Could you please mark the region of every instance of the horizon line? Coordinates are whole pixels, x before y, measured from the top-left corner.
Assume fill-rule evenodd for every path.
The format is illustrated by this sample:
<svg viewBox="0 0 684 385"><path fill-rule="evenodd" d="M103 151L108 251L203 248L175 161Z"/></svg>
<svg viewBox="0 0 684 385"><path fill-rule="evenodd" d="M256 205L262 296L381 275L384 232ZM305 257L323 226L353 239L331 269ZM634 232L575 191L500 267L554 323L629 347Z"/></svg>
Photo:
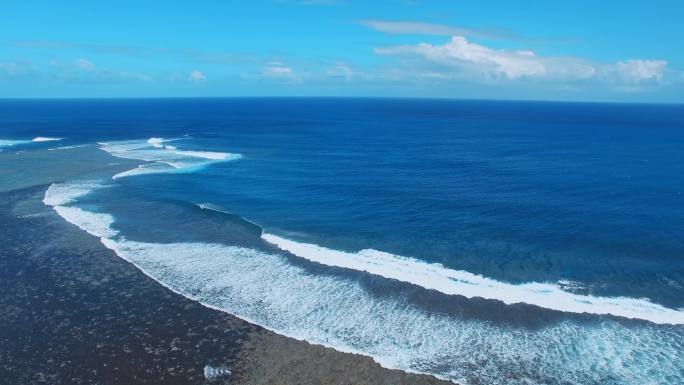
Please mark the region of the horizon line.
<svg viewBox="0 0 684 385"><path fill-rule="evenodd" d="M100 97L0 97L0 102L11 101L91 101L140 100L171 100L194 99L199 100L216 99L344 99L348 100L357 99L388 100L411 100L469 102L500 102L523 103L586 104L643 105L670 105L677 106L684 105L684 101L680 102L636 101L567 100L539 99L508 99L486 98L417 97L405 96L312 96L290 95L261 95L257 96L122 96Z"/></svg>

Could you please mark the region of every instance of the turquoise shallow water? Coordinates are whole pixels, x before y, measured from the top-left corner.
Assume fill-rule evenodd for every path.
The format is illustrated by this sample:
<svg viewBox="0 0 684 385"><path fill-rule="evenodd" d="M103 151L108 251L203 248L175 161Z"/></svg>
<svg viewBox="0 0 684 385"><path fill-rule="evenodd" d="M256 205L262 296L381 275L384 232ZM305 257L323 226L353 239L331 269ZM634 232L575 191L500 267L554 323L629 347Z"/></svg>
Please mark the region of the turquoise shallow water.
<svg viewBox="0 0 684 385"><path fill-rule="evenodd" d="M68 221L102 239L103 244L173 290L286 335L372 356L385 366L430 373L466 383L565 383L588 384L675 383L683 379L684 265L681 233L684 217L681 145L684 114L681 107L576 104L387 100L228 99L210 100L0 102L0 138L21 142L2 147L3 173L19 180L24 172L40 175L47 152L64 174L45 198ZM64 139L33 143L36 136Z"/></svg>

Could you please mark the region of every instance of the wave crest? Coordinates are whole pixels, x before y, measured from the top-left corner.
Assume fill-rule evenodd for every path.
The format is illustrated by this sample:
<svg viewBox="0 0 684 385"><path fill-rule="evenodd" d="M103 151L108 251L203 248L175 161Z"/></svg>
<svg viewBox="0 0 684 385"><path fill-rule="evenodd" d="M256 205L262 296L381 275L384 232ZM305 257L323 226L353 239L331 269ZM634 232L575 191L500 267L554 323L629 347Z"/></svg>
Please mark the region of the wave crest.
<svg viewBox="0 0 684 385"><path fill-rule="evenodd" d="M116 157L146 161L151 163L141 164L136 168L114 175L113 179L139 175L169 172L190 172L200 169L216 162L236 160L242 158L241 154L207 151L180 150L176 147L164 144L175 139L153 138L145 140L122 141L99 143L101 149Z"/></svg>
<svg viewBox="0 0 684 385"><path fill-rule="evenodd" d="M571 313L606 314L628 318L645 320L660 324L684 324L684 312L667 308L644 299L639 299L624 297L598 297L571 293L563 290L559 284L533 282L520 284L513 284L499 281L465 271L449 269L440 264L430 263L419 260L372 249L365 249L355 253L339 251L312 244L297 242L264 232L262 239L299 257L325 265L351 269L405 282L451 295L460 295L469 298L477 297L501 301L507 304L525 303L548 309Z"/></svg>
<svg viewBox="0 0 684 385"><path fill-rule="evenodd" d="M432 312L410 305L400 297L372 295L360 282L335 275L313 274L277 252L266 252L250 248L208 243L156 243L132 241L113 229L114 219L110 214L89 212L69 205L99 186L96 182L51 185L43 202L51 205L66 220L100 239L105 246L169 289L210 307L225 311L284 335L331 347L341 351L359 353L372 357L385 367L432 374L461 383L516 384L579 384L624 383L675 383L683 381L681 366L684 342L681 327L623 323L608 318L594 323L566 320L535 329L520 328ZM409 258L396 258L390 254L367 250L359 253L360 257L383 263L399 263L402 274L425 268Z"/></svg>
<svg viewBox="0 0 684 385"><path fill-rule="evenodd" d="M165 286L176 292L210 307L225 311L281 334L344 351L367 355L386 367L431 374L461 383L518 384L600 384L611 378L616 383L660 383L683 380L679 366L669 364L681 359L684 346L680 332L659 328L653 325L630 327L614 321L587 324L566 320L539 329L529 330L474 320L465 320L416 308L392 297L379 298L368 293L360 283L335 276L311 274L301 267L290 264L284 256L241 247L202 243L181 243L161 244L102 238L103 244ZM661 360L662 355L670 357L670 363Z"/></svg>

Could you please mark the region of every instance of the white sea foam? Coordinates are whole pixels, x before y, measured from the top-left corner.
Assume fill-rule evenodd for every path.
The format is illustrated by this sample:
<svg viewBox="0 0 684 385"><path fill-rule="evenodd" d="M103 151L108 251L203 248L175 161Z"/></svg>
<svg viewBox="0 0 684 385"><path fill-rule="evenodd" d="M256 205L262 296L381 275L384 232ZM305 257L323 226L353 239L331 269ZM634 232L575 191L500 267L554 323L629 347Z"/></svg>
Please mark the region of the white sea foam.
<svg viewBox="0 0 684 385"><path fill-rule="evenodd" d="M204 210L209 210L227 214L232 214L231 212L217 205L210 203L195 203L197 204L195 205Z"/></svg>
<svg viewBox="0 0 684 385"><path fill-rule="evenodd" d="M206 365L203 370L205 378L211 380L229 377L232 373L229 368L225 367L218 367L210 365Z"/></svg>
<svg viewBox="0 0 684 385"><path fill-rule="evenodd" d="M151 138L146 140L123 141L100 143L101 149L117 157L147 161L152 163L139 165L136 169L129 170L115 175L114 179L138 175L167 172L191 172L216 162L235 160L241 158L240 154L206 151L180 150L174 146L165 145L164 143L174 139Z"/></svg>
<svg viewBox="0 0 684 385"><path fill-rule="evenodd" d="M176 168L170 165L163 164L159 162L160 163L150 163L138 165L136 168L125 171L114 175L111 179L117 179L125 177L132 176L158 173L176 169Z"/></svg>
<svg viewBox="0 0 684 385"><path fill-rule="evenodd" d="M114 222L114 218L110 215L105 213L97 213L84 210L77 207L69 206L53 206L54 210L64 219L92 235L101 238L107 238L116 236L119 233L111 227Z"/></svg>
<svg viewBox="0 0 684 385"><path fill-rule="evenodd" d="M78 181L63 183L54 183L46 190L43 203L50 206L58 206L67 205L75 202L77 198L84 196L95 190L108 187L100 182L90 180L92 181Z"/></svg>
<svg viewBox="0 0 684 385"><path fill-rule="evenodd" d="M71 149L80 148L88 146L88 144L83 144L81 145L63 146L52 148L48 148L49 151L63 150L67 150Z"/></svg>
<svg viewBox="0 0 684 385"><path fill-rule="evenodd" d="M29 140L14 140L4 139L0 139L0 147L10 147L23 144L31 143L31 141Z"/></svg>
<svg viewBox="0 0 684 385"><path fill-rule="evenodd" d="M561 285L557 284L532 282L520 284L510 284L464 271L449 269L440 264L433 264L418 260L371 249L366 249L353 253L331 249L312 244L297 242L270 234L264 233L262 238L284 250L302 258L322 264L367 272L376 275L409 283L451 295L460 295L469 298L478 297L502 301L507 304L524 303L534 305L548 309L574 313L609 314L622 317L645 320L661 324L684 324L684 311L670 309L643 299L620 297L602 297L574 294L563 290Z"/></svg>
<svg viewBox="0 0 684 385"><path fill-rule="evenodd" d="M9 139L0 139L0 147L11 147L15 146L36 143L41 142L56 141L61 140L64 138L48 137L36 137L31 140Z"/></svg>
<svg viewBox="0 0 684 385"><path fill-rule="evenodd" d="M614 320L586 323L563 321L533 330L458 318L420 309L392 296L380 297L369 294L359 282L332 275L316 275L290 263L283 255L227 245L199 243L174 243L164 244L130 241L113 230L114 219L110 214L89 212L69 205L87 193L86 183L52 185L46 194L45 204L56 204L55 209L66 220L100 239L104 245L168 288L207 306L228 312L281 334L346 351L369 355L385 367L429 373L465 384L485 383L494 385L513 384L602 384L608 382L618 384L668 384L684 382L684 332L679 328L643 324L628 326Z"/></svg>
<svg viewBox="0 0 684 385"><path fill-rule="evenodd" d="M151 138L147 140L147 143L151 144L153 146L158 148L162 148L163 147L162 142L163 144L164 140L163 138Z"/></svg>
<svg viewBox="0 0 684 385"><path fill-rule="evenodd" d="M63 139L64 138L52 137L37 137L32 140L34 142L41 142L54 141L58 141Z"/></svg>
<svg viewBox="0 0 684 385"><path fill-rule="evenodd" d="M54 183L46 190L43 202L45 205L52 206L55 211L64 219L92 235L99 237L111 237L115 236L119 233L110 227L115 222L111 215L104 213L96 213L84 210L70 205L76 202L77 199L86 195L98 189L108 187L96 181L75 181L77 182L58 183Z"/></svg>
<svg viewBox="0 0 684 385"><path fill-rule="evenodd" d="M223 310L282 334L346 351L369 355L386 367L430 373L462 383L513 384L603 384L609 379L617 384L649 383L654 384L676 383L684 380L682 372L684 343L681 332L645 325L630 328L614 321L585 324L563 321L539 329L531 330L456 318L419 309L391 297L381 298L369 295L358 282L332 276L311 274L299 267L289 264L283 256L251 249L215 244L193 243L157 244L102 238L103 244L170 289L213 308Z"/></svg>
<svg viewBox="0 0 684 385"><path fill-rule="evenodd" d="M225 160L236 156L236 154L224 153L220 152L200 151L180 151L180 150L175 153L186 156L202 158L214 160Z"/></svg>
<svg viewBox="0 0 684 385"><path fill-rule="evenodd" d="M46 137L37 137L30 140L24 140L0 139L0 147L10 147L19 145L35 143L39 142L56 141L61 140L64 138Z"/></svg>

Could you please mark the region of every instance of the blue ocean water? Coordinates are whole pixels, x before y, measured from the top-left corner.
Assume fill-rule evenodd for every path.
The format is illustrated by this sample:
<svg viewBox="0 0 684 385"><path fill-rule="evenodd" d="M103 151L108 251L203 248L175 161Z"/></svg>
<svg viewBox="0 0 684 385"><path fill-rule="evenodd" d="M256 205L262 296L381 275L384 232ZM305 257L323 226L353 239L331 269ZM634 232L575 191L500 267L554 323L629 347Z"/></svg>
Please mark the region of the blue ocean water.
<svg viewBox="0 0 684 385"><path fill-rule="evenodd" d="M684 381L684 159L684 106L478 101L367 99L221 99L0 101L0 150L46 151L62 147L64 156L87 156L88 151L107 151L115 159L139 160L139 166L97 181L75 177L53 186L45 198L68 221L103 239L104 244L171 289L289 336L372 356L385 366L430 373L464 383L577 384L669 384ZM63 138L58 141L31 141L35 137Z"/></svg>

